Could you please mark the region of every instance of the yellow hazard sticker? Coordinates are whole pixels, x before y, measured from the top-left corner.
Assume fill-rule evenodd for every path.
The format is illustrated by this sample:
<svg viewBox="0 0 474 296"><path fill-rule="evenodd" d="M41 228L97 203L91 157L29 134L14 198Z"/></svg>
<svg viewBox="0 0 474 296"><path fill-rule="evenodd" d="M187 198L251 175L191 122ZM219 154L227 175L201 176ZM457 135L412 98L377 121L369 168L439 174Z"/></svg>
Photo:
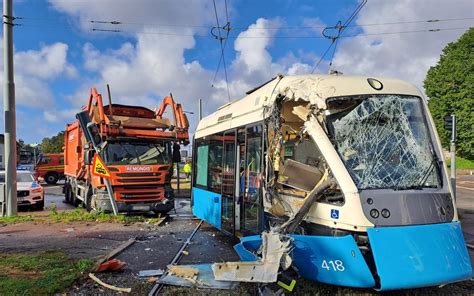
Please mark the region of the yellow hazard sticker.
<svg viewBox="0 0 474 296"><path fill-rule="evenodd" d="M110 178L111 176L108 170L105 165L101 159L98 155L99 154L95 154L93 164L93 168L92 172L94 175L106 178Z"/></svg>

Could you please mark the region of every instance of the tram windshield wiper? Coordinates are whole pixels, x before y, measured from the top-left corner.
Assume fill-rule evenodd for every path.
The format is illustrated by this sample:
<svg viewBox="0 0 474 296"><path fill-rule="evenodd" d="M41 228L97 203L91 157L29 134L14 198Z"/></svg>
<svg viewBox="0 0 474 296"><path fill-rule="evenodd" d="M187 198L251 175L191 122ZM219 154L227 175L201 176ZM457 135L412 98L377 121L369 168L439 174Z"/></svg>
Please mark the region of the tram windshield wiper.
<svg viewBox="0 0 474 296"><path fill-rule="evenodd" d="M435 188L439 186L434 185L430 185L426 186L425 184L427 180L432 173L433 169L437 168L437 167L440 162L436 155L437 154L432 153L432 160L430 164L426 170L419 176L421 176L420 181L418 184L409 185L405 186L396 186L392 187L392 189L397 190L407 190L409 189L420 190L424 188Z"/></svg>

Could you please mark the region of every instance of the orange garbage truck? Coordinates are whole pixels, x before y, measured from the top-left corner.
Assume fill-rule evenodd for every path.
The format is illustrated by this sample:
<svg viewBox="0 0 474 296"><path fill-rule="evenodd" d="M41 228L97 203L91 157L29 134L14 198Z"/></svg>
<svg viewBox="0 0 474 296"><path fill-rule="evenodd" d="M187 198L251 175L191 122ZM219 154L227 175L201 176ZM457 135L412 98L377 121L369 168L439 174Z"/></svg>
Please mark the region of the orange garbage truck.
<svg viewBox="0 0 474 296"><path fill-rule="evenodd" d="M109 104L104 106L101 94L93 87L87 104L80 113L76 114L76 121L66 126L64 151L65 177L64 193L66 202L76 205L82 202L87 210L99 210L116 213L145 212L165 213L174 208L174 195L171 184L174 162L179 161L179 146L189 144L188 130L189 124L181 105L176 103L171 95L164 98L160 108L154 111L144 107L112 104L109 91ZM164 117L167 106L172 116L172 120Z"/></svg>

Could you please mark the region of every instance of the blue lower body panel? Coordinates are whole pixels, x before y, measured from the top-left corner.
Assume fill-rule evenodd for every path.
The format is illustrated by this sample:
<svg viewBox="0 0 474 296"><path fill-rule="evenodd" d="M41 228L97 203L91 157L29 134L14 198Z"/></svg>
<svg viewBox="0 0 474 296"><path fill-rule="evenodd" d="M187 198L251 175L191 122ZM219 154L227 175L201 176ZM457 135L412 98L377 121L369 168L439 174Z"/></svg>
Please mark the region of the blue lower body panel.
<svg viewBox="0 0 474 296"><path fill-rule="evenodd" d="M381 281L377 286L372 274L353 237L349 235L340 237L301 235L290 235L293 239L293 264L298 270L301 277L319 282L337 285L364 288L375 288L382 290L403 289L438 285L469 279L472 275L472 269L459 222L414 226L372 228L368 230L368 235L377 273ZM261 237L257 235L241 238L241 242L234 247L242 261L254 261L260 259L255 254L261 244Z"/></svg>
<svg viewBox="0 0 474 296"><path fill-rule="evenodd" d="M439 285L469 279L472 275L472 269L469 256L459 222L413 226L375 228L367 230L378 274L380 278L380 290L400 289Z"/></svg>
<svg viewBox="0 0 474 296"><path fill-rule="evenodd" d="M205 221L219 229L221 229L221 212L222 200L221 195L216 193L201 189L193 187L192 189L193 203L193 214L197 217Z"/></svg>
<svg viewBox="0 0 474 296"><path fill-rule="evenodd" d="M293 253L292 251L293 264L298 270L300 275L304 278L315 281L336 285L366 288L371 288L375 286L375 282L367 265L352 236L335 237L323 236L295 235L290 235L293 239ZM252 253L261 246L261 240L260 236L242 237L241 243L233 247L243 261L253 261L259 258Z"/></svg>

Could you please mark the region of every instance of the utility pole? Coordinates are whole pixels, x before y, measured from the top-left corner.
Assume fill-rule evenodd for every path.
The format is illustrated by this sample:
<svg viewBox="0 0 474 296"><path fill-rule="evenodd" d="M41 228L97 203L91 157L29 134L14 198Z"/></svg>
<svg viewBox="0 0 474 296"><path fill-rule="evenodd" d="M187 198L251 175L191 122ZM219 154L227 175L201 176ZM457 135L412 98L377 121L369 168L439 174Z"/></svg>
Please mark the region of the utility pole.
<svg viewBox="0 0 474 296"><path fill-rule="evenodd" d="M450 147L451 159L451 163L450 170L451 174L450 179L451 177L451 184L454 196L455 199L456 197L456 166L455 162L456 158L456 148L455 144L456 136L456 118L455 114L451 114L444 117L444 128L449 131L451 132Z"/></svg>
<svg viewBox="0 0 474 296"><path fill-rule="evenodd" d="M17 176L16 167L17 163L16 138L16 122L15 99L14 71L13 64L13 23L14 19L12 13L12 0L3 0L3 34L4 48L3 52L4 56L4 91L3 95L4 105L4 125L5 131L4 136L5 162L6 206L7 216L14 216L17 212Z"/></svg>
<svg viewBox="0 0 474 296"><path fill-rule="evenodd" d="M453 191L455 199L456 199L456 162L455 164L456 156L456 147L455 143L456 133L456 118L455 114L451 114L452 119L452 123L451 138L450 144L451 160L451 179Z"/></svg>
<svg viewBox="0 0 474 296"><path fill-rule="evenodd" d="M199 120L203 119L202 118L202 99L199 99L198 110L199 108L198 112L199 116Z"/></svg>

